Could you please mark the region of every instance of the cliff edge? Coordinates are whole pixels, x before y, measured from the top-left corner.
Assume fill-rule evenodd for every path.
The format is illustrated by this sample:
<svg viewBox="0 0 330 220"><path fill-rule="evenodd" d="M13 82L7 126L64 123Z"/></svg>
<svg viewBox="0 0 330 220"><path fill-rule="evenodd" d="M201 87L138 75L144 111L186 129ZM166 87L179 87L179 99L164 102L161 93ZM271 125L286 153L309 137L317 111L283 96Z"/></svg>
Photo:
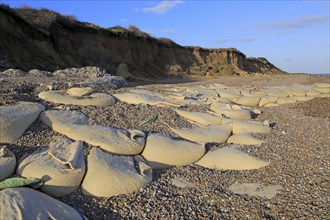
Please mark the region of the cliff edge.
<svg viewBox="0 0 330 220"><path fill-rule="evenodd" d="M244 75L257 73L262 74L280 74L285 73L264 58L248 58L241 52L234 48L226 49L208 49L197 47L183 47L168 39L161 38L156 39L132 26L128 29L118 26L106 29L89 23L80 22L71 16L64 16L46 9L39 10L28 8L11 9L5 5L0 5L0 60L6 60L17 68L25 70L38 69L52 71L72 67L95 66L101 67L112 73L122 74L118 69L123 69L136 77L151 78L162 78L174 76L178 77L196 75L200 76L211 75Z"/></svg>

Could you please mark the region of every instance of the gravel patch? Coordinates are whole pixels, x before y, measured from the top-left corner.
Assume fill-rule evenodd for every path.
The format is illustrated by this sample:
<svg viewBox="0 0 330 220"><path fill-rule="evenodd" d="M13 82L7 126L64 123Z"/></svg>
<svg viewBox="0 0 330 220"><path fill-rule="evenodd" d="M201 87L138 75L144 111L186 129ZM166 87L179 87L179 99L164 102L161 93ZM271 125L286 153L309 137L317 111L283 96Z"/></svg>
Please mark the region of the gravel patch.
<svg viewBox="0 0 330 220"><path fill-rule="evenodd" d="M304 115L309 116L321 118L330 118L330 97L326 97L328 98L315 98L309 101L300 103L296 105L293 109L296 109L301 111Z"/></svg>

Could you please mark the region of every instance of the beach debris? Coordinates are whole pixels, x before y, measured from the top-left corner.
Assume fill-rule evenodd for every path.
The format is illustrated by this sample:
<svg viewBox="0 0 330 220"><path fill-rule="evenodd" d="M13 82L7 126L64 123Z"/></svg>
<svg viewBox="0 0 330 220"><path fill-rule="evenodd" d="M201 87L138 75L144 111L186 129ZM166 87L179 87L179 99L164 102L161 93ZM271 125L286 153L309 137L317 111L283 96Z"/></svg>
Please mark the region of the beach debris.
<svg viewBox="0 0 330 220"><path fill-rule="evenodd" d="M263 186L261 184L257 183L244 183L242 184L234 184L229 187L228 190L233 192L235 194L239 194L241 195L246 194L249 196L255 196L264 197L268 199L274 198L279 192L279 191L284 189L283 188L281 185L277 185Z"/></svg>
<svg viewBox="0 0 330 220"><path fill-rule="evenodd" d="M2 190L8 188L13 188L26 186L30 186L34 189L40 188L43 184L42 180L38 178L27 178L17 177L13 177L4 180L0 182L0 190Z"/></svg>
<svg viewBox="0 0 330 220"><path fill-rule="evenodd" d="M156 116L153 116L150 118L142 122L137 126L141 127L139 126L145 126L156 121L158 119L158 115L154 115Z"/></svg>

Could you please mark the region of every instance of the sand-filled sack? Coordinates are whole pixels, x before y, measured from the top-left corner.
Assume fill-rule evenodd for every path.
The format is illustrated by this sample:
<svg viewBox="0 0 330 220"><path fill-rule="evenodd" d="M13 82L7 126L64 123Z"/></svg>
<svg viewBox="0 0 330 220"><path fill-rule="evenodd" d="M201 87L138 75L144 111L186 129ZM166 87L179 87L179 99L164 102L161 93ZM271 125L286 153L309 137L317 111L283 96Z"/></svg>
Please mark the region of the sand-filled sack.
<svg viewBox="0 0 330 220"><path fill-rule="evenodd" d="M85 169L86 169L83 152L83 146L82 142L71 142L67 140L62 140L57 142L51 143L49 149L39 149L22 161L19 165L17 172L20 175L24 177L32 177L41 179L44 183L40 190L55 197L69 194L78 188L85 173Z"/></svg>
<svg viewBox="0 0 330 220"><path fill-rule="evenodd" d="M244 97L239 97L236 103L241 105L246 106L252 107L257 106L260 100L260 97L252 97L242 96Z"/></svg>
<svg viewBox="0 0 330 220"><path fill-rule="evenodd" d="M210 106L211 110L213 108L220 108L225 109L232 110L232 105L228 103L219 101L215 101L217 102L212 102L211 101Z"/></svg>
<svg viewBox="0 0 330 220"><path fill-rule="evenodd" d="M318 85L313 87L313 89L323 94L327 94L330 93L330 87L325 86L327 85L322 86L321 87L319 83Z"/></svg>
<svg viewBox="0 0 330 220"><path fill-rule="evenodd" d="M170 106L179 107L182 105L181 104L170 99L164 97L160 97L155 95L146 94L138 93L129 92L131 93L128 93L114 94L115 97L122 102L125 102L129 104L133 104L135 105L142 104L146 104L160 106Z"/></svg>
<svg viewBox="0 0 330 220"><path fill-rule="evenodd" d="M279 88L273 87L268 87L268 88L266 87L263 91L267 93L269 95L267 96L283 97L287 97L289 96L288 92L284 91Z"/></svg>
<svg viewBox="0 0 330 220"><path fill-rule="evenodd" d="M224 115L229 118L236 119L251 119L251 111L249 110L234 110L222 108L210 106L211 110L218 114L223 115Z"/></svg>
<svg viewBox="0 0 330 220"><path fill-rule="evenodd" d="M269 103L263 106L266 107L276 107L280 105L276 103Z"/></svg>
<svg viewBox="0 0 330 220"><path fill-rule="evenodd" d="M52 128L56 131L65 128L67 124L70 124L85 125L88 123L88 119L86 115L78 111L66 111L52 110L49 110L42 112L39 117L39 121L40 120L47 125Z"/></svg>
<svg viewBox="0 0 330 220"><path fill-rule="evenodd" d="M171 130L175 133L181 137L194 142L207 143L207 142L212 143L210 142L219 143L226 143L226 142L231 134L232 130L232 123L227 124L217 125L216 125L204 127L190 128L185 128L177 129L170 127Z"/></svg>
<svg viewBox="0 0 330 220"><path fill-rule="evenodd" d="M60 92L56 91L45 91L38 94L38 97L44 100L55 103L69 105L93 106L106 106L115 104L115 99L110 95L103 93L94 93L87 96L77 97L61 94Z"/></svg>
<svg viewBox="0 0 330 220"><path fill-rule="evenodd" d="M325 88L330 88L330 83L314 83L312 86L314 87Z"/></svg>
<svg viewBox="0 0 330 220"><path fill-rule="evenodd" d="M296 99L298 101L308 101L312 99L314 99L314 97L308 96L310 97L306 96L300 96L302 97L296 96L295 96L294 99Z"/></svg>
<svg viewBox="0 0 330 220"><path fill-rule="evenodd" d="M230 136L227 142L228 143L244 145L260 145L265 142L263 141L253 137L249 134L237 134Z"/></svg>
<svg viewBox="0 0 330 220"><path fill-rule="evenodd" d="M195 87L189 87L188 86L187 91L190 91L194 93L198 96L203 96L218 97L218 93L215 90L206 88L207 87L197 86Z"/></svg>
<svg viewBox="0 0 330 220"><path fill-rule="evenodd" d="M16 166L16 158L14 154L4 146L0 146L0 181L1 181L9 177L14 173Z"/></svg>
<svg viewBox="0 0 330 220"><path fill-rule="evenodd" d="M142 155L147 162L152 168L157 169L167 168L175 166L182 166L189 165L199 160L203 156L205 152L205 148L203 144L196 143L185 140L174 138L170 136L163 134L158 133L148 134L146 146L142 154Z"/></svg>
<svg viewBox="0 0 330 220"><path fill-rule="evenodd" d="M279 98L276 103L281 105L282 104L287 104L296 103L296 99L292 97L279 97Z"/></svg>
<svg viewBox="0 0 330 220"><path fill-rule="evenodd" d="M210 151L203 156L199 161L194 163L200 166L212 169L225 170L247 170L258 169L262 167L266 166L270 164L269 162L263 161L251 156L246 153L239 150L235 147L224 147L224 148L213 150L215 151Z"/></svg>
<svg viewBox="0 0 330 220"><path fill-rule="evenodd" d="M308 89L307 91L306 89L306 96L311 97L315 97L321 94L320 93L320 92L316 90L312 89Z"/></svg>
<svg viewBox="0 0 330 220"><path fill-rule="evenodd" d="M215 89L215 90L221 98L237 98L241 96L241 93L239 89L232 87L229 87L225 88L219 88Z"/></svg>
<svg viewBox="0 0 330 220"><path fill-rule="evenodd" d="M40 113L45 110L44 106L40 104L36 103L28 102L19 102L15 105L7 106L0 106L0 143L12 143L19 139L23 134L28 127L37 119Z"/></svg>
<svg viewBox="0 0 330 220"><path fill-rule="evenodd" d="M276 103L278 99L278 97L274 96L263 96L265 97L261 97L261 98L258 105L259 106L263 107L264 106L270 103Z"/></svg>
<svg viewBox="0 0 330 220"><path fill-rule="evenodd" d="M174 109L179 115L190 121L203 125L207 126L208 125L216 125L221 124L222 117L207 113L199 112L191 112Z"/></svg>
<svg viewBox="0 0 330 220"><path fill-rule="evenodd" d="M94 89L90 87L84 87L82 88L74 87L69 89L65 92L69 95L72 96L80 97L84 96L89 95L94 92Z"/></svg>
<svg viewBox="0 0 330 220"><path fill-rule="evenodd" d="M87 117L82 113L75 111L68 112L64 111L46 111L40 115L40 119L46 124L51 127L56 131L72 139L77 141L79 140L84 141L94 146L98 146L107 151L114 154L125 155L136 155L141 153L144 147L145 143L145 135L143 132L136 130L127 130L108 127L96 125L86 125L87 121Z"/></svg>
<svg viewBox="0 0 330 220"><path fill-rule="evenodd" d="M242 90L241 91L242 96L251 97L260 97L258 98L265 96L267 96L267 93L264 91L249 91L251 92Z"/></svg>
<svg viewBox="0 0 330 220"><path fill-rule="evenodd" d="M259 133L268 133L272 130L271 129L270 127L259 122L253 121L238 120L223 118L223 123L228 123L232 122L233 124L233 128L232 133L235 134L240 134Z"/></svg>
<svg viewBox="0 0 330 220"><path fill-rule="evenodd" d="M53 219L59 220L63 219L78 220L87 219L80 213L70 206L45 194L35 190L28 188L23 187L21 188L11 188L0 191L0 219L6 220L13 219L28 219L26 220L39 219L41 220L46 219Z"/></svg>
<svg viewBox="0 0 330 220"><path fill-rule="evenodd" d="M143 187L150 183L152 179L152 170L145 162L141 156L127 157L129 156L118 156L107 153L97 148L92 148L88 157L88 169L82 185L83 194L101 197L109 197L124 194L128 194L132 192L139 191Z"/></svg>
<svg viewBox="0 0 330 220"><path fill-rule="evenodd" d="M81 140L94 146L98 146L110 153L121 155L136 155L141 153L144 147L145 143L145 135L143 132L136 130L127 130L101 126L97 125L71 125L72 130L68 132L64 132L58 131L61 133L74 140Z"/></svg>

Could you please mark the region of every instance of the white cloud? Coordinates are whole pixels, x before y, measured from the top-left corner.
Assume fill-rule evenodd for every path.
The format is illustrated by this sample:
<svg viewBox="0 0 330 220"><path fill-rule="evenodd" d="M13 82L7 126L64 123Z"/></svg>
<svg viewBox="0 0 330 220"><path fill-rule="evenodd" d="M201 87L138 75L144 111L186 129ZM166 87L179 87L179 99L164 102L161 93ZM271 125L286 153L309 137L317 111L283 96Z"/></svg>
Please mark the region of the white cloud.
<svg viewBox="0 0 330 220"><path fill-rule="evenodd" d="M120 21L121 23L125 23L129 20L125 19L121 19Z"/></svg>
<svg viewBox="0 0 330 220"><path fill-rule="evenodd" d="M155 13L160 15L165 14L171 9L178 5L183 4L184 4L184 1L182 0L173 0L169 1L163 1L161 2L157 5L153 7L147 8L142 9L143 12L148 13Z"/></svg>
<svg viewBox="0 0 330 220"><path fill-rule="evenodd" d="M220 39L215 42L217 44L219 44L231 42L253 42L259 40L256 38L232 38L230 39Z"/></svg>
<svg viewBox="0 0 330 220"><path fill-rule="evenodd" d="M258 27L264 30L285 30L294 31L313 27L314 26L321 24L329 24L329 15L323 15L319 16L309 16L297 18L296 19L286 20L268 23L262 24Z"/></svg>

